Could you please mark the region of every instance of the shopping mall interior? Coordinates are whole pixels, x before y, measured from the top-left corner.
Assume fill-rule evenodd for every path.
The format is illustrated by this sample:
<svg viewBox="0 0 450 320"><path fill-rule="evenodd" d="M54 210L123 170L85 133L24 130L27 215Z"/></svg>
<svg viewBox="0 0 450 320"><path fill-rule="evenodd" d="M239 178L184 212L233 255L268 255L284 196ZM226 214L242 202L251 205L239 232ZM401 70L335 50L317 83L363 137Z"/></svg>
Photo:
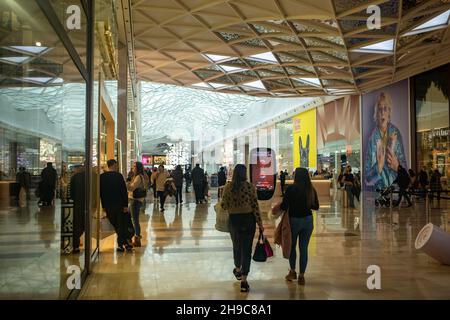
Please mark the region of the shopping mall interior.
<svg viewBox="0 0 450 320"><path fill-rule="evenodd" d="M445 0L15 0L0 0L0 299L93 299L272 300L450 299L450 59L450 2ZM222 205L225 193L231 189L236 164L245 164L247 179L254 188L265 236L274 252L264 263L252 260L248 280L252 290L244 293L234 271L233 248L237 240L228 233L234 221ZM275 243L284 216L293 215L289 208L278 217L275 208L299 182L295 178L298 167L306 168L320 206L312 212L313 230L306 250L309 256L303 283L284 279L290 268L282 247ZM132 237L131 248L119 246L118 228L105 208L102 178L113 158L128 190L130 207L122 213ZM134 207L132 185L141 162L147 179L142 205ZM166 199L163 211L160 197L154 194L152 170L163 165L167 176L160 191ZM183 202L173 193L171 179L181 167L181 184L177 183ZM409 179L408 187L400 188L403 171ZM201 169L201 185L194 170L198 163ZM258 232L254 232L253 249L259 242Z"/></svg>

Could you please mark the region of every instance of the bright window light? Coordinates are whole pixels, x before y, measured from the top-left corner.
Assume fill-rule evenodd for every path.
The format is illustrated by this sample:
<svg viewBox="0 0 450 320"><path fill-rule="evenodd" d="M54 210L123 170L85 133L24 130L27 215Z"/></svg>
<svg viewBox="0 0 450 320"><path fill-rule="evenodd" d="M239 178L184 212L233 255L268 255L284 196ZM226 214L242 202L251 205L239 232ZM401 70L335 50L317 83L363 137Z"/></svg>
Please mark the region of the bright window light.
<svg viewBox="0 0 450 320"><path fill-rule="evenodd" d="M248 59L249 59L262 62L271 63L278 63L277 59L275 57L272 52L268 51L270 52L266 52L254 55L249 56Z"/></svg>
<svg viewBox="0 0 450 320"><path fill-rule="evenodd" d="M0 61L8 62L9 63L19 64L23 63L31 58L29 57L0 57Z"/></svg>
<svg viewBox="0 0 450 320"><path fill-rule="evenodd" d="M213 88L218 89L223 88L227 86L228 86L228 85L220 83L209 82L209 86L210 84Z"/></svg>
<svg viewBox="0 0 450 320"><path fill-rule="evenodd" d="M266 90L266 88L262 82L263 81L258 80L257 81L249 82L250 83L246 83L243 85L250 88Z"/></svg>
<svg viewBox="0 0 450 320"><path fill-rule="evenodd" d="M207 84L203 82L201 82L199 83L194 84L191 86L205 88L209 88L211 87Z"/></svg>
<svg viewBox="0 0 450 320"><path fill-rule="evenodd" d="M320 80L317 78L295 78L293 79L310 85L317 86L321 86Z"/></svg>
<svg viewBox="0 0 450 320"><path fill-rule="evenodd" d="M204 54L205 57L209 60L213 62L218 62L225 61L230 59L234 59L232 58L234 57L221 55L209 54Z"/></svg>
<svg viewBox="0 0 450 320"><path fill-rule="evenodd" d="M378 53L392 53L394 48L394 39L389 39L391 40L388 40L361 47L357 49L356 49L351 50L357 52Z"/></svg>
<svg viewBox="0 0 450 320"><path fill-rule="evenodd" d="M237 72L241 71L246 70L246 69L238 67L228 66L224 65L220 65L220 69L221 68L226 72L230 73L233 72Z"/></svg>
<svg viewBox="0 0 450 320"><path fill-rule="evenodd" d="M59 78L55 78L52 82L52 84L63 84L64 82L64 80L63 79L58 77Z"/></svg>
<svg viewBox="0 0 450 320"><path fill-rule="evenodd" d="M9 46L11 47L6 47L18 51L23 52L31 54L39 54L43 52L48 49L48 47L36 46Z"/></svg>
<svg viewBox="0 0 450 320"><path fill-rule="evenodd" d="M431 19L426 22L419 25L413 29L411 31L404 34L401 36L407 36L426 32L431 31L442 28L445 28L450 22L449 20L450 16L450 10L447 10L447 11Z"/></svg>

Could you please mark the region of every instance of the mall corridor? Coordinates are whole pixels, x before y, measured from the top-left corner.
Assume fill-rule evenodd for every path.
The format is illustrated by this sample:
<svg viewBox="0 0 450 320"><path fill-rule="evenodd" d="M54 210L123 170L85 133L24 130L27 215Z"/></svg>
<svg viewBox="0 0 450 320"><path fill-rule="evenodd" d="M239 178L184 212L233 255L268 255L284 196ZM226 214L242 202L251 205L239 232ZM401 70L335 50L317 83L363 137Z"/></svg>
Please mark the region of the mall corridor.
<svg viewBox="0 0 450 320"><path fill-rule="evenodd" d="M315 215L314 230L309 249L310 254L305 286L300 286L295 282L288 282L283 279L289 269L287 260L281 257L281 250L273 245L274 222L264 218L266 233L275 251L275 256L264 263L252 262L249 280L252 289L248 295L239 292L239 283L233 276L232 244L228 233L218 232L215 227L216 221L213 205L217 202L215 195L207 204L195 205L192 200L178 207L172 202L163 214L151 203L147 204L145 215L141 215L143 230L143 246L132 253L119 253L114 250L115 236L110 236L101 242L101 254L79 299L174 299L178 300L241 299L283 300L289 299L446 299L450 297L449 285L450 277L448 269L414 248L415 236L424 224L431 222L446 230L450 229L449 210L450 201L442 201L439 208L432 208L428 218L425 213L424 203L419 202L412 208L382 209L373 216L360 214L360 210L340 208L338 201L323 205ZM369 276L366 272L367 266L376 264L381 267L382 290L369 290L365 284Z"/></svg>

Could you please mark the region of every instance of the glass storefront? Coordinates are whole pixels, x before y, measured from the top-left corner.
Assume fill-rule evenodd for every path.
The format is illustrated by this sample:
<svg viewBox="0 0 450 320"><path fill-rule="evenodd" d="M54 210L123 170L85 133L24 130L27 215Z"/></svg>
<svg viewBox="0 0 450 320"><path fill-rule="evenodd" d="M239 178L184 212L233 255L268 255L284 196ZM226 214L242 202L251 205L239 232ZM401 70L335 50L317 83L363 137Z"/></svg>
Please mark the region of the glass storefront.
<svg viewBox="0 0 450 320"><path fill-rule="evenodd" d="M446 65L419 75L413 78L415 110L416 114L416 171L425 168L430 176L432 170L438 169L442 176L441 181L444 189L448 189L448 181L450 177L450 134L449 121L450 65Z"/></svg>

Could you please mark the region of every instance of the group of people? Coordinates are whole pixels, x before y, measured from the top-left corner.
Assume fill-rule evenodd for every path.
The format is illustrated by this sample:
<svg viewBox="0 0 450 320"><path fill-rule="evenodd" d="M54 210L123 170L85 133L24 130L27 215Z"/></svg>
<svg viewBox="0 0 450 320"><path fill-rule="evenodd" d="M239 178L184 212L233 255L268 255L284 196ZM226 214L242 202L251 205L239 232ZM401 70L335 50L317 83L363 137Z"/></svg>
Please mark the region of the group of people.
<svg viewBox="0 0 450 320"><path fill-rule="evenodd" d="M350 209L351 208L356 208L354 202L355 197L359 203L360 202L361 184L361 179L360 172L356 173L355 176L352 172L352 169L350 165L347 165L344 170L344 172L341 171L340 175L338 177L338 182L341 188L345 189L347 196Z"/></svg>

